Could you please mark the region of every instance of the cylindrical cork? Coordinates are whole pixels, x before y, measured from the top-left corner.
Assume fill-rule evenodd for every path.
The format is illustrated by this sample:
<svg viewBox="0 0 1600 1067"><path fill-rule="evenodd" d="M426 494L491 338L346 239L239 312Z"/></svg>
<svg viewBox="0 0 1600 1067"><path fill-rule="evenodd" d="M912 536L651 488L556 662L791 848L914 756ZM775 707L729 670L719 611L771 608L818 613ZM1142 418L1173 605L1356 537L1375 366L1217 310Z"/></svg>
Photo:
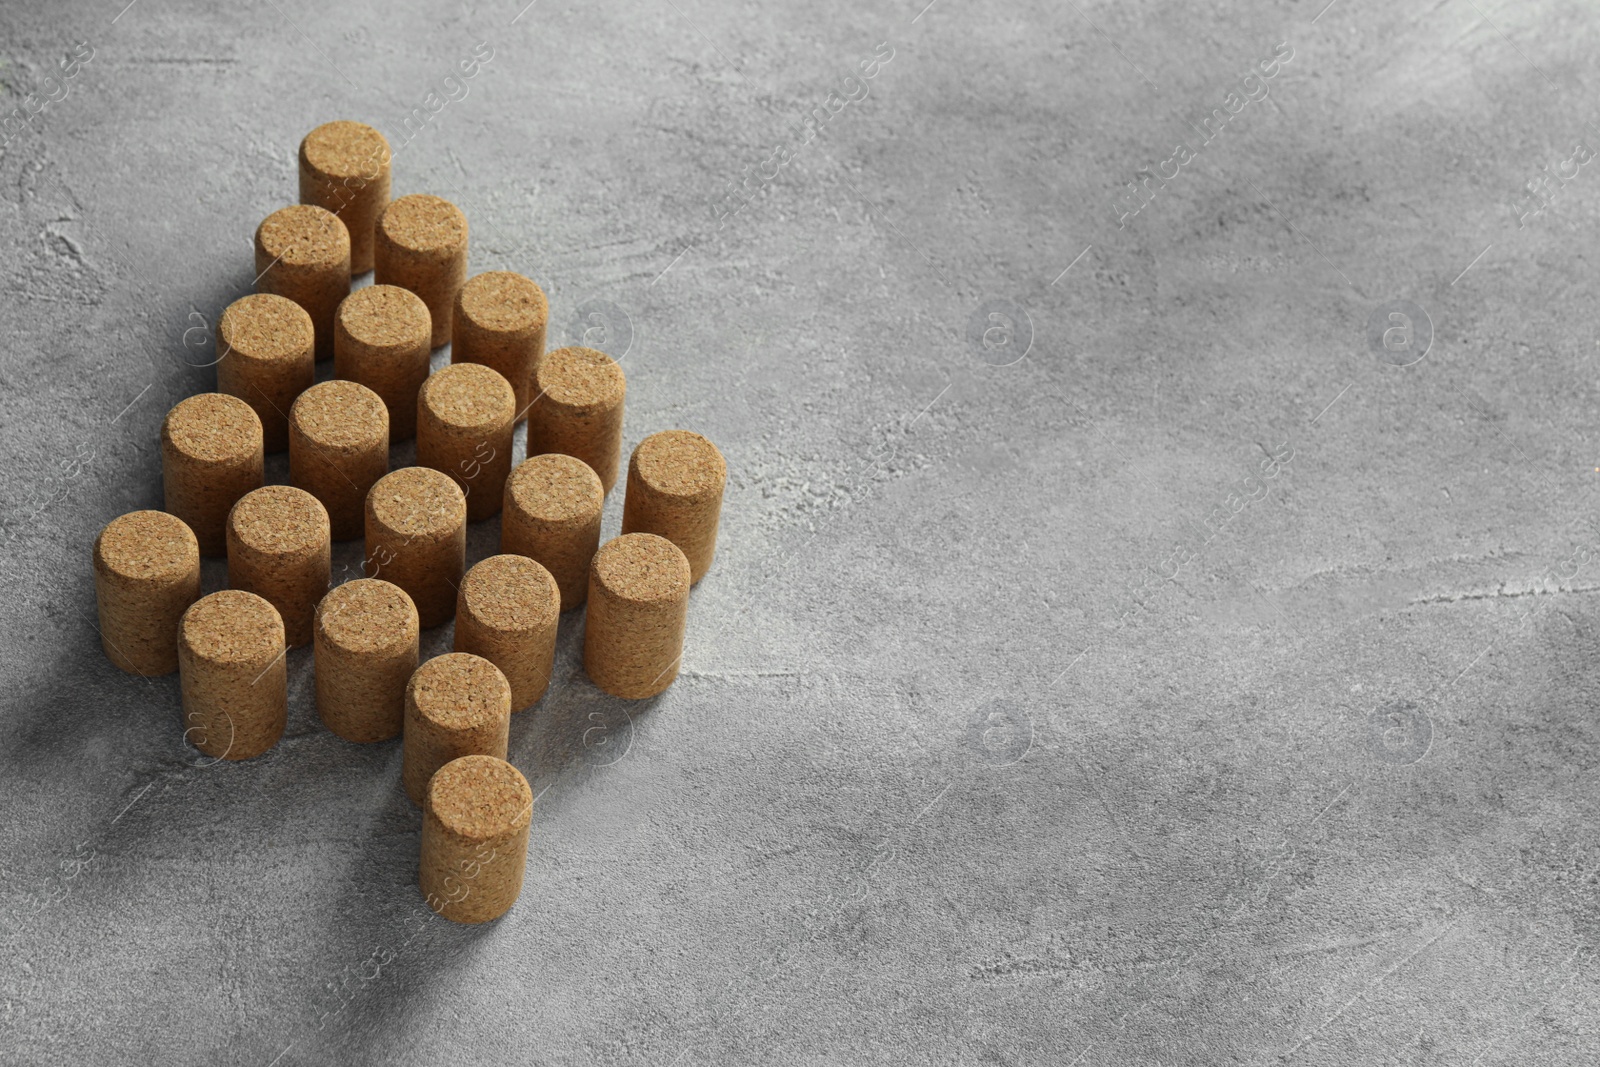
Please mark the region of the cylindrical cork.
<svg viewBox="0 0 1600 1067"><path fill-rule="evenodd" d="M366 559L364 563L367 577L382 578L404 589L415 604L423 629L439 625L453 617L457 593L465 568L466 501L459 487L448 476L429 468L411 467L392 472L377 482L368 495L366 507Z"/></svg>
<svg viewBox="0 0 1600 1067"><path fill-rule="evenodd" d="M252 592L269 601L280 614L288 647L298 647L310 643L316 606L327 592L331 574L330 526L327 511L315 497L299 488L273 484L253 491L240 499L230 513L227 529L229 587Z"/></svg>
<svg viewBox="0 0 1600 1067"><path fill-rule="evenodd" d="M186 740L208 755L229 760L246 760L270 749L280 737L286 724L287 696L284 631L278 612L267 600L244 590L230 589L217 592L196 601L183 615L178 628L178 655Z"/></svg>
<svg viewBox="0 0 1600 1067"><path fill-rule="evenodd" d="M460 757L475 754L506 758L512 695L506 678L494 664L479 656L463 653L448 653L424 662L412 675L405 690L402 784L412 801L421 807L429 781L440 767Z"/></svg>
<svg viewBox="0 0 1600 1067"><path fill-rule="evenodd" d="M581 460L562 454L532 455L518 466L507 481L501 525L501 552L525 556L541 564L552 576L559 587L562 612L583 605L588 593L590 563L599 547L604 491L597 474Z"/></svg>
<svg viewBox="0 0 1600 1067"><path fill-rule="evenodd" d="M633 533L616 537L600 548L591 566L584 650L584 668L595 685L614 696L637 699L653 696L667 689L677 676L683 646L690 586L690 564L681 549L665 538L649 533Z"/></svg>
<svg viewBox="0 0 1600 1067"><path fill-rule="evenodd" d="M388 472L389 415L381 398L370 389L354 381L332 380L315 385L301 394L290 410L289 441L290 483L318 498L328 513L332 540L348 540L364 536L366 496L373 485Z"/></svg>
<svg viewBox="0 0 1600 1067"><path fill-rule="evenodd" d="M262 424L265 452L279 452L288 447L288 413L296 398L314 383L314 329L309 315L301 306L284 297L261 292L238 299L225 310L219 324L219 347L222 353L217 364L218 392L242 398L256 413Z"/></svg>
<svg viewBox="0 0 1600 1067"><path fill-rule="evenodd" d="M605 493L610 491L617 479L622 437L626 377L618 364L604 353L584 347L566 347L545 354L533 376L533 398L528 419L528 454L561 453L583 460L599 475Z"/></svg>
<svg viewBox="0 0 1600 1067"><path fill-rule="evenodd" d="M371 126L352 121L340 120L320 125L305 137L299 148L299 185L301 201L334 212L345 224L350 237L352 275L372 271L375 222L390 198L390 147L382 134Z"/></svg>
<svg viewBox="0 0 1600 1067"><path fill-rule="evenodd" d="M539 285L516 272L494 271L477 275L466 282L456 300L453 313L451 362L483 364L497 370L514 388L517 421L525 419L531 398L532 376L544 352L549 303Z"/></svg>
<svg viewBox="0 0 1600 1067"><path fill-rule="evenodd" d="M403 728L406 686L419 661L419 618L411 598L397 586L381 580L357 579L334 588L321 602L316 613L314 656L316 705L321 720L334 733L347 740L362 743L383 741L400 735Z"/></svg>
<svg viewBox="0 0 1600 1067"><path fill-rule="evenodd" d="M316 358L321 361L334 355L333 326L336 309L350 291L350 236L343 222L328 210L309 204L298 204L280 209L262 222L255 235L255 264L258 292L285 296L306 310L314 325Z"/></svg>
<svg viewBox="0 0 1600 1067"><path fill-rule="evenodd" d="M450 762L435 774L427 790L420 844L419 887L430 907L447 920L464 923L480 923L496 919L510 909L520 895L526 862L533 794L524 776L505 760L483 755L469 755Z"/></svg>
<svg viewBox="0 0 1600 1067"><path fill-rule="evenodd" d="M425 380L419 393L417 416L417 464L447 473L466 494L469 521L480 521L501 511L505 485L511 469L515 399L512 387L499 372L478 363L460 363L445 367Z"/></svg>
<svg viewBox="0 0 1600 1067"><path fill-rule="evenodd" d="M404 287L423 299L432 317L431 346L440 347L451 338L453 306L467 276L468 225L465 215L451 202L428 194L412 194L392 201L381 213L375 232L374 282Z"/></svg>
<svg viewBox="0 0 1600 1067"><path fill-rule="evenodd" d="M726 476L726 462L717 447L705 437L689 431L670 430L650 435L636 447L630 460L621 533L654 533L675 542L690 562L692 584L700 580L712 564Z"/></svg>
<svg viewBox="0 0 1600 1067"><path fill-rule="evenodd" d="M93 558L99 625L104 651L115 667L133 674L152 677L177 671L177 628L184 611L200 596L200 558L197 540L187 525L168 513L147 510L128 513L109 522L95 539Z"/></svg>
<svg viewBox="0 0 1600 1067"><path fill-rule="evenodd" d="M555 580L542 565L524 556L507 554L485 558L465 574L458 600L454 638L454 651L475 654L497 665L511 686L511 707L515 712L527 708L540 699L547 687L553 670L556 636L560 610L560 595Z"/></svg>
<svg viewBox="0 0 1600 1067"><path fill-rule="evenodd" d="M236 500L263 484L263 439L261 422L249 405L239 398L219 393L193 395L171 408L162 425L161 442L165 510L184 521L195 534L202 556L223 556L226 552L226 520Z"/></svg>
<svg viewBox="0 0 1600 1067"><path fill-rule="evenodd" d="M353 292L339 307L335 323L335 377L365 384L382 399L389 412L389 441L404 441L415 435L418 390L429 373L431 330L428 308L418 296L405 289L388 285L374 285Z"/></svg>

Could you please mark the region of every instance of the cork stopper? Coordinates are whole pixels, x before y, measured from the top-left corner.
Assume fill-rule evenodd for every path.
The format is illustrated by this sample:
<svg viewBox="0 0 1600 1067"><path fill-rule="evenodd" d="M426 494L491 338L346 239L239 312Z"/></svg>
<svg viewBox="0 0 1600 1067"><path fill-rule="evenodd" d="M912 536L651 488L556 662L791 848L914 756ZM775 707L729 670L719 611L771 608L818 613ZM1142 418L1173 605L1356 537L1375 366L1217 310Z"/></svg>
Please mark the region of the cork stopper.
<svg viewBox="0 0 1600 1067"><path fill-rule="evenodd" d="M474 276L465 283L456 300L452 330L452 361L458 363L480 363L493 368L508 380L515 391L516 419L524 419L531 399L532 376L544 350L549 311L547 298L539 286L523 275L507 271L491 271Z"/></svg>
<svg viewBox="0 0 1600 1067"><path fill-rule="evenodd" d="M352 292L338 307L334 326L335 376L365 385L381 398L388 409L390 441L404 441L415 434L418 389L428 376L432 326L428 308L418 295L398 286L377 284Z"/></svg>
<svg viewBox="0 0 1600 1067"><path fill-rule="evenodd" d="M539 700L547 687L553 670L555 646L561 604L558 586L546 568L525 556L505 554L485 558L468 571L461 585L456 615L455 650L481 656L499 667L511 686L513 712L526 709Z"/></svg>
<svg viewBox="0 0 1600 1067"><path fill-rule="evenodd" d="M651 435L637 446L630 461L622 533L644 532L657 534L675 542L691 563L691 582L699 582L712 563L727 471L724 458L712 442L695 432L671 429Z"/></svg>
<svg viewBox="0 0 1600 1067"><path fill-rule="evenodd" d="M186 739L207 755L232 760L248 759L269 750L281 735L286 722L287 702L284 631L278 612L266 600L250 592L232 589L216 592L195 602L183 615L178 628L178 646Z"/></svg>
<svg viewBox="0 0 1600 1067"><path fill-rule="evenodd" d="M419 887L430 906L442 916L455 922L474 923L491 921L508 911L519 897L523 882L533 801L532 791L522 773L503 760L484 755L468 755L449 762L437 772L428 786L420 844Z"/></svg>
<svg viewBox="0 0 1600 1067"><path fill-rule="evenodd" d="M517 467L508 480L502 522L501 551L523 555L540 563L552 574L560 591L562 612L583 604L587 596L590 564L599 546L604 490L596 473L581 460L560 453L531 456Z"/></svg>
<svg viewBox="0 0 1600 1067"><path fill-rule="evenodd" d="M288 441L287 413L297 396L314 382L314 333L310 317L297 303L280 296L265 293L248 295L230 304L220 319L218 336L221 355L217 364L218 391L244 399L262 422L265 452L284 451Z"/></svg>
<svg viewBox="0 0 1600 1067"><path fill-rule="evenodd" d="M320 634L332 649L359 655L394 652L415 644L419 636L415 607L403 590L391 583L372 579L357 579L342 584L330 591L320 604L317 619Z"/></svg>
<svg viewBox="0 0 1600 1067"><path fill-rule="evenodd" d="M94 562L97 570L112 579L134 584L149 582L170 582L185 578L199 566L198 546L192 531L180 520L165 512L145 510L129 513L114 519L103 528L95 541Z"/></svg>
<svg viewBox="0 0 1600 1067"><path fill-rule="evenodd" d="M226 553L225 525L228 512L239 497L263 484L263 439L260 419L245 401L223 393L193 395L174 406L164 420L161 433L164 493L167 511L185 522L195 534L203 556L220 556Z"/></svg>
<svg viewBox="0 0 1600 1067"><path fill-rule="evenodd" d="M405 688L419 660L419 616L410 598L401 588L382 580L358 579L335 587L319 604L316 615L314 648L317 710L323 722L334 733L352 742L371 743L399 736L403 729Z"/></svg>
<svg viewBox="0 0 1600 1067"><path fill-rule="evenodd" d="M450 340L454 302L466 279L468 224L465 215L446 199L426 194L413 194L396 199L386 206L378 219L375 249L375 282L398 285L415 292L427 304L432 320L432 346L437 347Z"/></svg>
<svg viewBox="0 0 1600 1067"><path fill-rule="evenodd" d="M117 668L137 675L154 676L178 670L176 642L177 625L184 611L198 598L200 589L200 560L198 543L188 526L172 515L157 511L137 511L118 517L106 525L94 541L93 558L100 634L106 655Z"/></svg>
<svg viewBox="0 0 1600 1067"><path fill-rule="evenodd" d="M360 274L372 269L374 232L377 216L389 201L391 153L387 141L379 131L363 123L341 120L320 125L304 138L299 149L300 196L303 203L318 205L340 216L350 233L352 274Z"/></svg>
<svg viewBox="0 0 1600 1067"><path fill-rule="evenodd" d="M586 347L564 347L545 354L534 374L534 399L530 411L528 450L531 455L558 451L585 461L600 478L606 493L613 487L618 473L626 382L622 368L606 354Z"/></svg>
<svg viewBox="0 0 1600 1067"><path fill-rule="evenodd" d="M596 554L592 567L594 582L609 596L631 604L656 605L678 602L688 594L688 584L683 555L670 541L655 535L631 534L612 539Z"/></svg>
<svg viewBox="0 0 1600 1067"><path fill-rule="evenodd" d="M510 687L503 673L489 661L476 655L452 652L424 662L412 676L406 688L402 781L409 798L421 806L428 781L439 768L462 755L481 754L505 758L507 751L511 697Z"/></svg>
<svg viewBox="0 0 1600 1067"><path fill-rule="evenodd" d="M326 359L333 355L332 336L333 315L340 301L349 293L351 244L348 231L337 215L311 204L297 204L280 209L263 221L256 232L255 253L258 292L280 295L304 307L313 322L317 359Z"/></svg>
<svg viewBox="0 0 1600 1067"><path fill-rule="evenodd" d="M331 568L330 525L326 510L314 496L293 486L273 485L257 489L238 500L228 520L229 586L253 592L270 602L281 616L288 646L297 647L310 643L315 609L328 588Z"/></svg>
<svg viewBox="0 0 1600 1067"><path fill-rule="evenodd" d="M404 589L417 606L423 628L430 628L449 620L453 616L458 588L465 568L466 501L459 487L447 476L430 468L412 467L391 472L375 484L367 497L366 542L368 576L388 580Z"/></svg>
<svg viewBox="0 0 1600 1067"><path fill-rule="evenodd" d="M480 521L501 511L505 483L511 469L512 435L515 412L514 390L502 375L485 365L463 362L444 367L425 381L419 393L417 463L449 474L467 496L469 521Z"/></svg>
<svg viewBox="0 0 1600 1067"><path fill-rule="evenodd" d="M381 397L360 383L335 379L312 386L298 397L290 410L289 455L291 484L314 495L329 513L332 540L347 540L363 536L366 493L388 471L389 415Z"/></svg>
<svg viewBox="0 0 1600 1067"><path fill-rule="evenodd" d="M427 808L446 831L455 836L476 842L490 840L530 824L533 799L531 788L520 771L506 761L483 755L470 755L454 760L436 773L429 786Z"/></svg>
<svg viewBox="0 0 1600 1067"><path fill-rule="evenodd" d="M614 696L637 699L656 695L667 688L679 672L691 574L687 558L670 540L648 533L630 533L613 539L602 546L592 562L584 655L586 672L598 687Z"/></svg>

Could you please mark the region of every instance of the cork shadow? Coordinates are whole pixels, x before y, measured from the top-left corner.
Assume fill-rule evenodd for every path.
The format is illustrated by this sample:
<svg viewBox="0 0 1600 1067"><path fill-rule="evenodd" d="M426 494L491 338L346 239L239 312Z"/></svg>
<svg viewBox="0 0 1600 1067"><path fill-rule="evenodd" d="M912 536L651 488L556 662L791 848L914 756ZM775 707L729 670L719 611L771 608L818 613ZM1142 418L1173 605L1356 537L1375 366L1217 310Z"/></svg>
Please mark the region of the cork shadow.
<svg viewBox="0 0 1600 1067"><path fill-rule="evenodd" d="M543 698L531 708L513 714L509 760L526 774L536 796L577 766L601 772L627 757L635 745L637 724L659 702L659 697L636 700L615 697L599 689L588 678L582 668L582 627L567 625L558 639L556 677Z"/></svg>

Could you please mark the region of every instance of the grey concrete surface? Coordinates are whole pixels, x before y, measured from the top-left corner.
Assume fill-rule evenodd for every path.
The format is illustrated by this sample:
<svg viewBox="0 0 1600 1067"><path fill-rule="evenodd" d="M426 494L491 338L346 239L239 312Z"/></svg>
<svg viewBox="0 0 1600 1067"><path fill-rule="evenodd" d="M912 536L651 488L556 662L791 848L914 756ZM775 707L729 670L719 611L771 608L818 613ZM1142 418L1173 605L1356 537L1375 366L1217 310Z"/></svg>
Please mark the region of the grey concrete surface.
<svg viewBox="0 0 1600 1067"><path fill-rule="evenodd" d="M1344 1064L1593 1064L1599 1055L1596 659L1600 649L1594 300L1599 131L1594 8L1577 0L999 2L740 4L703 0L504 0L458 3L9 2L0 13L6 141L0 152L3 600L0 610L0 1061L9 1064ZM595 692L580 672L581 614L564 619L556 690L513 724L511 755L538 793L525 892L512 913L481 929L432 920L414 885L420 819L399 791L397 745L350 746L318 726L308 653L290 655L290 728L267 756L216 766L181 742L176 680L122 676L99 653L89 559L94 533L118 513L161 505L157 428L172 403L213 386L211 324L250 284L253 227L296 195L294 150L306 130L338 116L372 122L395 143L394 190L448 196L472 221L471 268L528 272L551 296L556 330L619 353L630 376L626 445L660 428L691 427L718 441L731 465L718 564L694 593L683 677L660 699L629 706ZM493 53L469 81L446 81L480 44ZM471 559L495 551L494 519L471 531ZM449 627L425 634L425 654L449 649ZM1148 195L1117 204L1145 167Z"/></svg>

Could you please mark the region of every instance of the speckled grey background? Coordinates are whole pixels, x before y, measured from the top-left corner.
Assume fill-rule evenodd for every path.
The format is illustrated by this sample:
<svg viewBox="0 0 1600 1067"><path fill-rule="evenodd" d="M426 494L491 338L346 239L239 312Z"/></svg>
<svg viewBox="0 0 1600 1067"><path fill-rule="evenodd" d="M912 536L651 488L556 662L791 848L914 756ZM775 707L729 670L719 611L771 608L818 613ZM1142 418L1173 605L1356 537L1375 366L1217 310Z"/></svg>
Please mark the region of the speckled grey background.
<svg viewBox="0 0 1600 1067"><path fill-rule="evenodd" d="M1347 1064L1593 1064L1599 1054L1596 680L1600 639L1595 273L1600 32L1581 0L977 2L774 5L690 0L497 0L464 4L9 0L0 15L2 115L0 441L5 595L0 610L0 1060L8 1064ZM398 745L350 746L318 726L308 652L292 654L290 728L267 756L215 766L180 741L176 680L123 676L99 654L89 562L93 534L118 513L160 505L157 427L172 403L213 386L211 324L250 284L253 227L296 195L294 150L306 130L337 116L372 122L395 143L394 190L448 196L472 221L471 269L520 269L547 289L557 330L621 354L630 379L626 444L664 427L695 428L720 444L731 468L717 567L694 593L683 676L662 698L627 707L594 691L577 668L582 615L564 619L556 690L513 724L511 755L538 793L526 889L512 913L482 929L432 921L414 885L419 819L398 790ZM495 550L494 520L471 531L472 559ZM1148 167L1147 197L1117 201Z"/></svg>

